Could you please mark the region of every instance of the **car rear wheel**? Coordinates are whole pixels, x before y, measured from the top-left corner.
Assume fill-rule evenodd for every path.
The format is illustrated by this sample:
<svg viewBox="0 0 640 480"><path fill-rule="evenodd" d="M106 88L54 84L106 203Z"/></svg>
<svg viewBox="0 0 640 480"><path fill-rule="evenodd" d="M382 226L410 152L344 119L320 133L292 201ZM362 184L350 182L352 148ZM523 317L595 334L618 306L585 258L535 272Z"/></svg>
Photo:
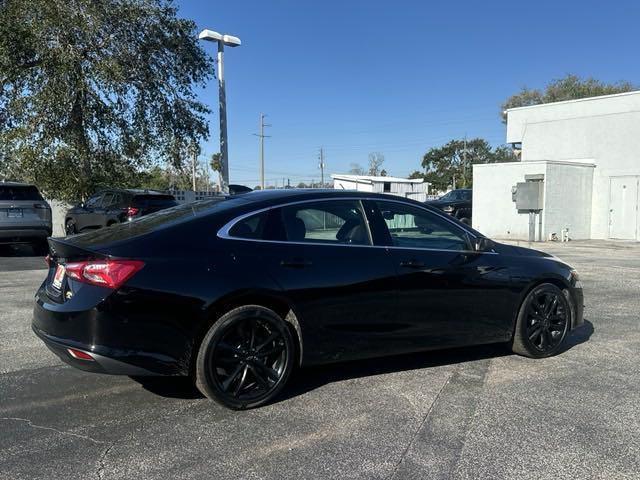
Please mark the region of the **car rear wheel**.
<svg viewBox="0 0 640 480"><path fill-rule="evenodd" d="M512 350L516 353L533 358L542 358L554 355L562 348L570 329L571 319L571 309L569 301L563 291L553 284L545 283L533 288L525 298L520 308L512 342Z"/></svg>
<svg viewBox="0 0 640 480"><path fill-rule="evenodd" d="M287 382L294 364L295 349L292 335L286 323L272 310L256 305L238 307L222 316L210 329L201 344L196 362L196 386L207 397L227 407L235 409L246 409L261 406L273 400L280 392Z"/></svg>

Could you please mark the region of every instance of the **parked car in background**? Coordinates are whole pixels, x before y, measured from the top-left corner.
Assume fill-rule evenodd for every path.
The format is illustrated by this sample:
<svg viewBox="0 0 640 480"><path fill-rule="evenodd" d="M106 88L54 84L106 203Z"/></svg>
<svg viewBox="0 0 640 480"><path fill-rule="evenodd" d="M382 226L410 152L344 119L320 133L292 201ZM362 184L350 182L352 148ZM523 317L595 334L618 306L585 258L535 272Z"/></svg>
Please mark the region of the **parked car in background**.
<svg viewBox="0 0 640 480"><path fill-rule="evenodd" d="M569 332L583 322L583 290L576 271L559 259L533 250L494 242L441 212L418 202L389 195L355 191L286 189L261 191L234 196L219 196L173 208L165 215L148 216L125 225L61 239L50 239L49 271L35 298L33 330L55 354L72 366L92 372L132 375L192 375L202 394L229 407L241 409L262 405L274 399L286 384L294 367L467 345L506 342L516 353L540 359L563 351Z"/></svg>
<svg viewBox="0 0 640 480"><path fill-rule="evenodd" d="M47 239L52 234L52 221L51 208L41 195L36 186L30 184L11 182L0 182L0 244L31 243L38 252L48 250Z"/></svg>
<svg viewBox="0 0 640 480"><path fill-rule="evenodd" d="M457 189L449 192L436 200L425 202L433 207L437 208L466 224L471 226L472 212L472 189Z"/></svg>
<svg viewBox="0 0 640 480"><path fill-rule="evenodd" d="M172 207L178 204L174 196L170 194L150 190L128 189L111 189L102 191L94 195L85 202L70 209L65 216L65 232L70 235L84 231L97 229L128 221L160 210Z"/></svg>

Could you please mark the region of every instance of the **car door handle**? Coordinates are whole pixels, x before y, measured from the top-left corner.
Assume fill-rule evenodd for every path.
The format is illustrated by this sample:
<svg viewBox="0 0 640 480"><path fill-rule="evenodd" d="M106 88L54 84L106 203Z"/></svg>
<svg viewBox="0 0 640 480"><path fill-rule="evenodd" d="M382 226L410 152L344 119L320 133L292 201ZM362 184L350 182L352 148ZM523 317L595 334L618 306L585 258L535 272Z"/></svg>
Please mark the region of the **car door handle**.
<svg viewBox="0 0 640 480"><path fill-rule="evenodd" d="M402 261L400 264L401 267L410 268L423 268L426 266L423 262L413 259L412 260Z"/></svg>
<svg viewBox="0 0 640 480"><path fill-rule="evenodd" d="M304 268L312 265L311 261L298 258L293 258L295 259L283 260L280 262L281 266L288 268Z"/></svg>

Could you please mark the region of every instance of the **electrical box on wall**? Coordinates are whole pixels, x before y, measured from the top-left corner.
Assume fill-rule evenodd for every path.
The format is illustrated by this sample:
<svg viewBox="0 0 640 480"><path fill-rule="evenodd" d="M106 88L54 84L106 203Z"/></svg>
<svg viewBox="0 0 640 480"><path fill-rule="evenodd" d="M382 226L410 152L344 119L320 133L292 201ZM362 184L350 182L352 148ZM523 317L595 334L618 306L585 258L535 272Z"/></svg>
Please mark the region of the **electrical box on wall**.
<svg viewBox="0 0 640 480"><path fill-rule="evenodd" d="M535 211L542 210L544 205L544 181L527 181L525 182L518 182L513 193L513 198L516 204L516 210Z"/></svg>

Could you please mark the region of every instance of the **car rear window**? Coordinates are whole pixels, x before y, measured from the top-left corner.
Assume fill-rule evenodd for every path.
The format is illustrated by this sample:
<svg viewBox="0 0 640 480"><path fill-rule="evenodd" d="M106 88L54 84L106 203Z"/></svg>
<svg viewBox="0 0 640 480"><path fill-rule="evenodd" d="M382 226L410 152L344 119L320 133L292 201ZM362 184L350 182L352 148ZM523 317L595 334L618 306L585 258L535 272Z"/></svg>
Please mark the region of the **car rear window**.
<svg viewBox="0 0 640 480"><path fill-rule="evenodd" d="M18 186L0 185L0 200L19 201L44 201L38 190L35 186Z"/></svg>
<svg viewBox="0 0 640 480"><path fill-rule="evenodd" d="M176 201L174 196L169 194L165 195L134 195L133 202L134 206L142 208L169 207L177 205L177 201Z"/></svg>

